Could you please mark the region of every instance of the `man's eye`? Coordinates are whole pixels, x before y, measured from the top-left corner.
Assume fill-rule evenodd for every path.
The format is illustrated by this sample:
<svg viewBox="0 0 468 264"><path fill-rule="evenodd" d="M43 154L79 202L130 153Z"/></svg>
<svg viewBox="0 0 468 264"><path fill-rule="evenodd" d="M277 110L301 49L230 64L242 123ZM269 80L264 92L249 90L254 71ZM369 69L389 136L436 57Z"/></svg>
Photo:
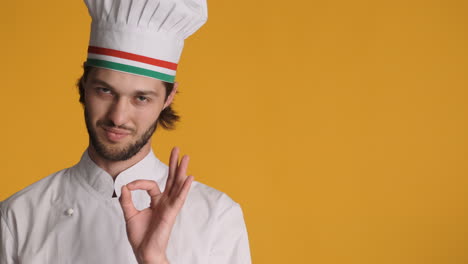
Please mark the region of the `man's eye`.
<svg viewBox="0 0 468 264"><path fill-rule="evenodd" d="M138 101L144 102L148 100L148 98L144 96L139 96L137 97Z"/></svg>
<svg viewBox="0 0 468 264"><path fill-rule="evenodd" d="M98 92L99 91L103 93L110 93L111 92L110 89L106 88L98 88Z"/></svg>

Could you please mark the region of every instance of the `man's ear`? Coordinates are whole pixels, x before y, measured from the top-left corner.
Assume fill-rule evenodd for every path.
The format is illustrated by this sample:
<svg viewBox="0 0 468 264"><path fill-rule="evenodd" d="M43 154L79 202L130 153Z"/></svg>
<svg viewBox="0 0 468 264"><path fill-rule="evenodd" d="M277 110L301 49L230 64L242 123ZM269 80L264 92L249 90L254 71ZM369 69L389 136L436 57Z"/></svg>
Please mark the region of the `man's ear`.
<svg viewBox="0 0 468 264"><path fill-rule="evenodd" d="M175 82L174 84L174 88L173 88L164 105L163 110L169 106L172 102L174 98L177 91L178 86L178 82Z"/></svg>

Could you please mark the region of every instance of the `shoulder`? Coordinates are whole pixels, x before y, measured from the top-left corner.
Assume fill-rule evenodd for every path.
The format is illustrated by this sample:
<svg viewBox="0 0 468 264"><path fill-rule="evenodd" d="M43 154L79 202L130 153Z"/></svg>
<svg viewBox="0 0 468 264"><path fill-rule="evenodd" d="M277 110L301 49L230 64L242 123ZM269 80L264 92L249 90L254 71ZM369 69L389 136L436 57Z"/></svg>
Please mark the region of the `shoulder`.
<svg viewBox="0 0 468 264"><path fill-rule="evenodd" d="M185 207L188 207L189 210L193 212L197 212L197 215L209 215L212 217L218 217L224 213L229 210L236 209L240 209L240 205L235 201L227 194L221 191L195 180L192 184L190 191L187 198Z"/></svg>
<svg viewBox="0 0 468 264"><path fill-rule="evenodd" d="M184 208L191 209L196 209L201 210L200 212L207 210L211 213L216 210L223 210L223 208L237 207L241 206L237 202L232 199L229 195L221 191L196 180L193 180L192 184L186 200L184 204ZM167 174L168 167L165 163L159 162L160 167L162 168L163 174ZM167 180L166 175L162 180Z"/></svg>
<svg viewBox="0 0 468 264"><path fill-rule="evenodd" d="M197 181L194 181L191 189L190 192L191 195L203 200L207 202L212 202L220 204L227 205L231 206L237 204L229 195L219 190Z"/></svg>
<svg viewBox="0 0 468 264"><path fill-rule="evenodd" d="M57 191L62 189L67 180L65 176L67 173L68 169L63 169L47 176L33 183L12 195L0 203L0 210L5 216L13 213L16 215L25 215L21 212L27 213L31 208L35 208L38 203L52 203L58 200L61 192Z"/></svg>

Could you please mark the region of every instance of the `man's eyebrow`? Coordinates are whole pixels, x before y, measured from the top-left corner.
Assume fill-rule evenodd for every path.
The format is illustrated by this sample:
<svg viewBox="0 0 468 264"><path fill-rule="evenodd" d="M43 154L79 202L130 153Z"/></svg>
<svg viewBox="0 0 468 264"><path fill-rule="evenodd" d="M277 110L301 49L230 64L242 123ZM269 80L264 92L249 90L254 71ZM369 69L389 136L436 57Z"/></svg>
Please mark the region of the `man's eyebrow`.
<svg viewBox="0 0 468 264"><path fill-rule="evenodd" d="M150 95L159 96L159 93L155 91L151 90L136 90L134 93L134 94L139 95ZM105 87L110 89L113 91L115 91L115 88L106 82L102 80L98 79L92 79L91 82L93 84L97 84L105 86Z"/></svg>
<svg viewBox="0 0 468 264"><path fill-rule="evenodd" d="M104 81L99 79L92 79L91 82L93 84L99 84L107 87L108 88L114 89L111 85Z"/></svg>
<svg viewBox="0 0 468 264"><path fill-rule="evenodd" d="M156 96L160 94L154 91L148 90L138 90L134 92L136 93L134 94L143 95L149 95L151 94Z"/></svg>

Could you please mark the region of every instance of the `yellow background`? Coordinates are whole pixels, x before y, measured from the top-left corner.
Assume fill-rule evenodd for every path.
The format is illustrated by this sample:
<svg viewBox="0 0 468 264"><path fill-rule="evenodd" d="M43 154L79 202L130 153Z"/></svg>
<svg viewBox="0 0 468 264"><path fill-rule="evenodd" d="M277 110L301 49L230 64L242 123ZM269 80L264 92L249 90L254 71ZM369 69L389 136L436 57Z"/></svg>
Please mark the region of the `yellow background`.
<svg viewBox="0 0 468 264"><path fill-rule="evenodd" d="M181 91L174 104L184 118L175 132L156 132L153 148L162 161L167 161L171 147L177 145L192 158L190 171L200 181L225 192L242 205L249 232L253 263L441 263L468 263L468 143L467 138L468 90L468 2L463 0L387 1L303 1L210 0L208 23L186 42L177 77ZM90 19L82 1L38 0L2 1L0 8L2 61L0 82L1 152L0 200L53 172L76 164L87 145L87 134L75 84L86 56Z"/></svg>

